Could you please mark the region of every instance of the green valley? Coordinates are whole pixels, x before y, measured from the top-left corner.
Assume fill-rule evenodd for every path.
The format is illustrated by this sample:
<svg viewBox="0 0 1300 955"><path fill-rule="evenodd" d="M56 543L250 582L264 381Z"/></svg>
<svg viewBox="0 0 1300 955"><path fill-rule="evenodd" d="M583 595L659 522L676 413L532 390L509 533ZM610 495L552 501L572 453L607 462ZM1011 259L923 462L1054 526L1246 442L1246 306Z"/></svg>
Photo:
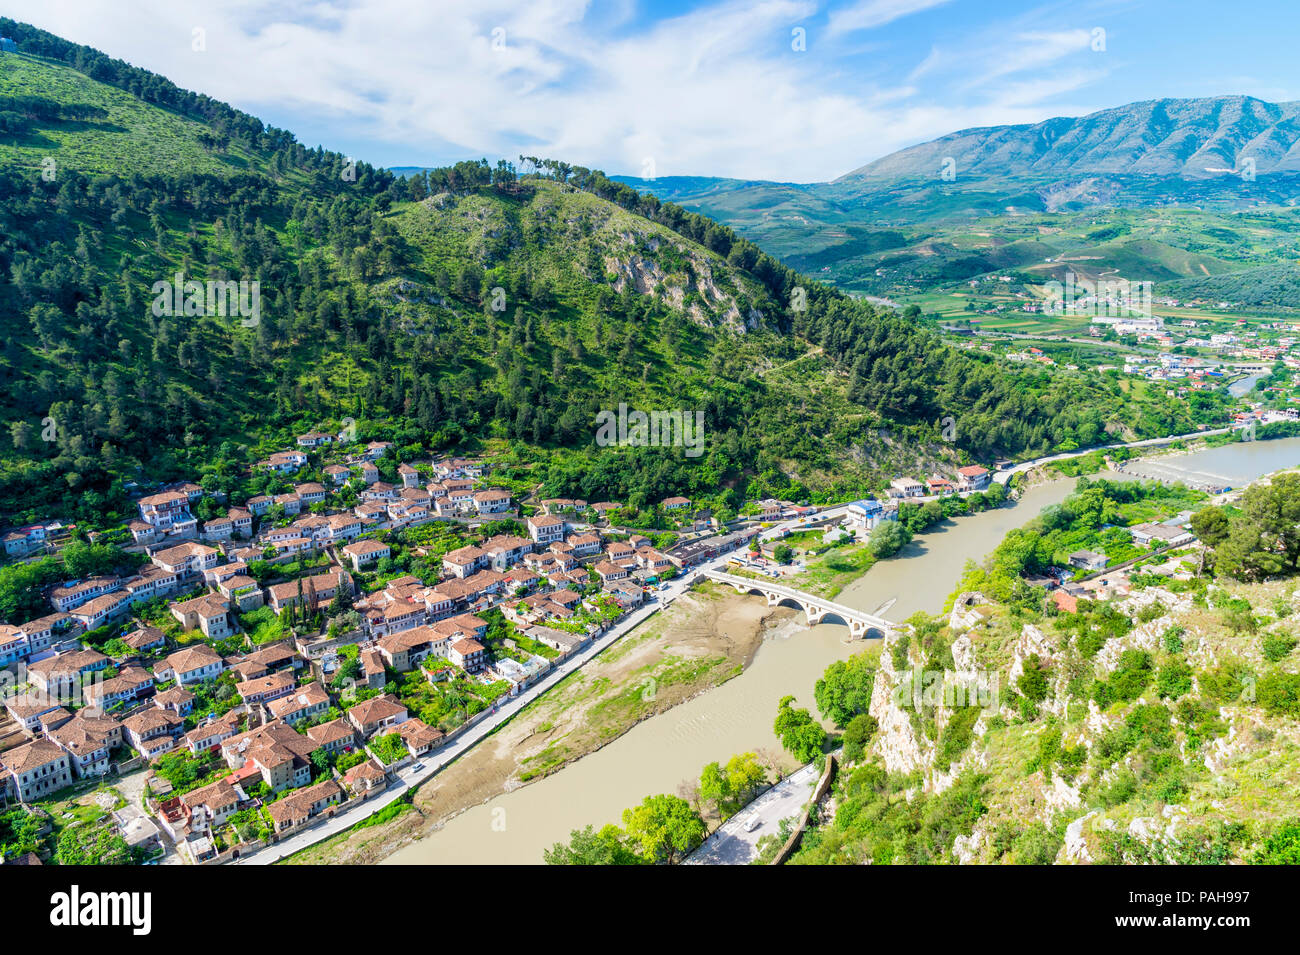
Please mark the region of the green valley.
<svg viewBox="0 0 1300 955"><path fill-rule="evenodd" d="M745 491L825 500L884 486L895 468L913 462L1032 453L1066 441L1088 445L1112 430L1138 437L1189 429L1195 421L1184 401L1127 402L1106 382L1044 373L1015 379L985 361L957 353L890 311L859 302L791 271L724 227L565 162L463 163L402 178L293 141L290 135L148 74L6 20L0 23L38 53L7 57L0 93L94 107L90 120L28 117L25 128L0 141L4 233L0 301L9 331L0 365L12 425L10 450L0 471L0 505L16 521L60 513L99 523L125 514L127 483L164 481L197 472L208 489L238 493L246 466L304 428L355 421L363 436L439 452L508 440L521 468L548 493L647 499L685 491L734 509ZM702 411L709 453L693 463L642 448L619 454L592 446L594 415L621 404ZM179 275L193 279L258 281L263 302L256 328L223 315L153 315L153 286ZM43 178L42 161L57 156L55 176ZM940 439L948 420L957 423L954 442Z"/></svg>

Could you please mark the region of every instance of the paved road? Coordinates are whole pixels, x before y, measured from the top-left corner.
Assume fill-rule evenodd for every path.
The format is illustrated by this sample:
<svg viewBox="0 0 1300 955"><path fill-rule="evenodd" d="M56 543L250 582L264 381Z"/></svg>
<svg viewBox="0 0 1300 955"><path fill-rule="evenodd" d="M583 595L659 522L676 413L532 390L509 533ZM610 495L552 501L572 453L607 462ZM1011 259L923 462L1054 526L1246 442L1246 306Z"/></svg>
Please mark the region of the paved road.
<svg viewBox="0 0 1300 955"><path fill-rule="evenodd" d="M1081 456L1099 450L1110 450L1122 448L1153 447L1171 443L1175 441L1228 433L1234 428L1219 428L1179 435L1175 435L1124 443L1115 443L1100 445L1074 451L1045 456L1027 461L1008 469L998 471L994 476L994 480L1002 484L1006 484L1011 475L1023 472L1044 464Z"/></svg>
<svg viewBox="0 0 1300 955"><path fill-rule="evenodd" d="M409 767L399 773L397 778L382 794L347 808L333 817L270 846L241 857L235 864L271 864L345 830L397 800L408 790L424 783L489 735L531 702L570 674L583 666L609 646L690 589L699 571L724 565L730 554L725 554L689 570L669 583L666 590L655 592L650 601L621 620L597 639L584 651L559 665L540 681L501 705L496 712L484 717L440 751L421 760L422 769L417 772ZM786 521L775 525L762 536L769 539L779 536L784 530L798 528L799 521ZM838 514L846 511L848 504L828 508L817 516Z"/></svg>
<svg viewBox="0 0 1300 955"><path fill-rule="evenodd" d="M534 700L570 674L580 668L622 636L656 612L660 605L651 603L636 610L594 641L587 649L563 662L530 688L501 704L497 710L477 722L440 751L418 761L423 768L418 771L408 767L400 772L396 780L382 794L341 813L321 824L298 833L267 848L240 859L239 863L270 864L347 829L398 799L410 788L421 785L481 741Z"/></svg>
<svg viewBox="0 0 1300 955"><path fill-rule="evenodd" d="M757 857L757 843L763 836L777 833L781 820L797 818L811 797L818 778L816 766L810 763L776 785L748 805L717 830L685 863L689 865L747 865ZM756 814L760 817L760 823L752 832L745 832L745 821Z"/></svg>

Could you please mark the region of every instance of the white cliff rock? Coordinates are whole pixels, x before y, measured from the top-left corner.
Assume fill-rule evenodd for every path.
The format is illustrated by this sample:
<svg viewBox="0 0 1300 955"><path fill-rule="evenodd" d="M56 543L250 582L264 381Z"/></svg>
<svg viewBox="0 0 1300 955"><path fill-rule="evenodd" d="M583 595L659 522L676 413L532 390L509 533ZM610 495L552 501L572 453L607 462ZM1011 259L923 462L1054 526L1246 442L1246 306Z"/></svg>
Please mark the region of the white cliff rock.
<svg viewBox="0 0 1300 955"><path fill-rule="evenodd" d="M1083 828L1086 821L1098 813L1094 810L1071 822L1066 829L1064 844L1058 857L1061 861L1076 862L1091 862L1092 858L1088 850L1087 843L1083 835Z"/></svg>

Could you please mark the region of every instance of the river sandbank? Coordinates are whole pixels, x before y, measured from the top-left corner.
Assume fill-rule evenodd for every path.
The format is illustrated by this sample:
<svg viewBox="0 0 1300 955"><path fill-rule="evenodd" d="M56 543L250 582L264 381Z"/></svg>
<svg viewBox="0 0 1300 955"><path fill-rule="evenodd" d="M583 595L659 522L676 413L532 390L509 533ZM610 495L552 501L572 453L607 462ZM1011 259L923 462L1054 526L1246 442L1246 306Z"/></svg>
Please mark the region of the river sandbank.
<svg viewBox="0 0 1300 955"><path fill-rule="evenodd" d="M527 707L518 716L418 790L411 808L388 822L352 830L296 854L288 862L367 864L386 858L410 842L425 838L458 813L545 777L612 742L644 720L664 712L739 675L753 660L768 631L796 613L786 608L771 608L728 589L708 585L692 590Z"/></svg>

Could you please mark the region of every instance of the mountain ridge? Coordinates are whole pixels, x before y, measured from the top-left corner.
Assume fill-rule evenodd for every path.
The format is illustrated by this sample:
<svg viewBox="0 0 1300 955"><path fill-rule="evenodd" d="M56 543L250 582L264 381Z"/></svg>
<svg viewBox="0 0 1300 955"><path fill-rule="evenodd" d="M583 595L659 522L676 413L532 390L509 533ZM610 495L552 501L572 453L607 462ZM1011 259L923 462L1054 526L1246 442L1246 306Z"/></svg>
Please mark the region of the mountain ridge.
<svg viewBox="0 0 1300 955"><path fill-rule="evenodd" d="M891 153L831 180L834 185L859 180L938 176L945 158L954 159L958 176L1156 175L1201 178L1217 174L1212 170L1242 171L1245 159L1255 160L1255 174L1300 171L1300 101L1274 103L1252 97L1231 95L1199 98L1166 98L1138 101L1076 117L1053 117L1038 123L967 128Z"/></svg>
<svg viewBox="0 0 1300 955"><path fill-rule="evenodd" d="M884 486L896 472L1094 440L1112 430L1145 435L1192 427L1188 405L1156 395L1143 402L1123 401L1096 378L1016 375L950 348L912 322L800 275L722 225L568 163L527 158L523 175L510 164L469 161L403 178L324 150L129 65L24 26L19 39L42 51L0 74L0 94L22 110L0 133L0 312L9 334L0 358L10 439L0 445L0 512L15 523L65 515L97 525L129 513L128 484L186 479L239 500L269 490L247 466L309 429L353 418L361 438L392 440L407 456L510 448L517 478L561 496L646 502L681 493L725 513L749 496L839 499ZM620 402L703 409L709 437L705 456L685 463L660 449L607 449L594 445L593 415ZM260 282L260 322L251 328L213 311L178 320L150 312L150 288L180 272L195 279ZM946 415L962 423L955 443L941 442L937 423ZM168 153L147 156L152 134L174 133ZM44 419L58 422L52 441L37 440Z"/></svg>
<svg viewBox="0 0 1300 955"><path fill-rule="evenodd" d="M1161 291L1178 297L1182 282L1195 280L1201 295L1283 308L1300 306L1289 286L1272 281L1257 295L1231 273L1255 269L1286 271L1295 254L1290 240L1292 208L1300 202L1300 101L1273 103L1243 95L1187 99L1154 99L1034 124L969 128L891 153L825 183L796 184L687 177L645 181L620 177L620 181L724 222L798 270L811 271L845 290L905 300L919 288L948 289L1008 270L1024 270L1025 280L1059 278L1048 263L1072 259L1084 273L1121 272L1166 284ZM1203 219L1203 229L1189 229L1187 214Z"/></svg>

